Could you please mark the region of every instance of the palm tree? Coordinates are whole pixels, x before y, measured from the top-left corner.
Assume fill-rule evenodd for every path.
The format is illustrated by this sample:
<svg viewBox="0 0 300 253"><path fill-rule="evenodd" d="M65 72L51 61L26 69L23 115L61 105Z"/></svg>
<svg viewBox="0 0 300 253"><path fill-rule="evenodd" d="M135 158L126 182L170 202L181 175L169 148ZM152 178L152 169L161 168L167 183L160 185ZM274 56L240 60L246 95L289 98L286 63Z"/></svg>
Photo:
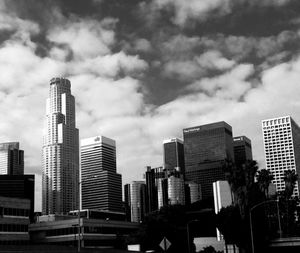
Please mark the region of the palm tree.
<svg viewBox="0 0 300 253"><path fill-rule="evenodd" d="M261 170L259 170L257 175L256 177L259 187L264 194L266 199L267 197L268 199L269 191L269 186L272 181L274 178L273 174L269 171L271 170L263 169Z"/></svg>
<svg viewBox="0 0 300 253"><path fill-rule="evenodd" d="M255 176L258 169L257 162L253 160L250 160L240 166L236 166L232 161L226 161L223 167L225 172L226 178L230 185L233 197L233 203L239 206L241 216L244 218L246 210L249 206L249 202L250 194L252 188L255 183Z"/></svg>
<svg viewBox="0 0 300 253"><path fill-rule="evenodd" d="M287 199L290 199L293 193L294 188L298 179L298 176L295 172L295 170L287 170L284 172L284 176L283 179L285 183L285 195Z"/></svg>

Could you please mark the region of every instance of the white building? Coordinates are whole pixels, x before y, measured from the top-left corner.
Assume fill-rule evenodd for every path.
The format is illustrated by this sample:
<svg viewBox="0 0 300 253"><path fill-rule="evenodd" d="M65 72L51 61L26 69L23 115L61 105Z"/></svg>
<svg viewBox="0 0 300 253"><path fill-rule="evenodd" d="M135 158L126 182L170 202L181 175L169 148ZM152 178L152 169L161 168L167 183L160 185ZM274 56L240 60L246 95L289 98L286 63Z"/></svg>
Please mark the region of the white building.
<svg viewBox="0 0 300 253"><path fill-rule="evenodd" d="M290 116L280 117L271 119L267 119L262 121L262 127L264 146L265 157L266 165L266 169L270 170L274 176L274 180L272 181L275 185L277 191L283 191L285 188L285 184L283 179L284 175L284 171L289 170L294 170L299 176L300 168L300 129L299 127ZM299 196L299 187L297 181L294 191L294 196Z"/></svg>
<svg viewBox="0 0 300 253"><path fill-rule="evenodd" d="M217 181L213 183L213 185L214 203L215 211L216 215L219 211L220 213L221 208L229 206L232 204L232 196L230 186L228 182L226 181ZM220 241L222 240L222 236L218 229L217 230L217 240Z"/></svg>
<svg viewBox="0 0 300 253"><path fill-rule="evenodd" d="M81 139L81 175L82 197L82 209L99 209L109 211L122 212L122 186L121 175L116 172L116 144L114 140L103 136L96 136L91 138Z"/></svg>
<svg viewBox="0 0 300 253"><path fill-rule="evenodd" d="M43 187L42 188L42 212L45 214L56 214L66 213L77 208L79 199L78 191L79 183L79 143L78 130L75 124L75 100L71 93L71 86L70 81L64 78L54 78L50 80L50 92L46 104L46 117L43 135L43 141L42 164L43 171L42 180Z"/></svg>

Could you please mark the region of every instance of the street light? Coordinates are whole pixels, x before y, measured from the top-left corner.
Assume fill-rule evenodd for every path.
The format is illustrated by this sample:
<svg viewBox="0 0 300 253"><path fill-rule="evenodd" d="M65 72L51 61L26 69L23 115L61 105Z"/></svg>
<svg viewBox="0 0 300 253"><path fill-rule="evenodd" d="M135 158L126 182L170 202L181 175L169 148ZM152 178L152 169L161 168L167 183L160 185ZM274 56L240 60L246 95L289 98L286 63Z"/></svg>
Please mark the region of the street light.
<svg viewBox="0 0 300 253"><path fill-rule="evenodd" d="M187 224L187 232L188 246L188 253L192 252L191 251L190 246L190 237L189 224L193 222L197 222L200 220L190 220L192 221L188 221Z"/></svg>
<svg viewBox="0 0 300 253"><path fill-rule="evenodd" d="M257 207L267 203L274 202L276 202L277 210L278 223L279 229L279 234L281 239L282 232L281 228L280 215L279 210L279 206L278 204L279 200L275 199L277 200L269 200L261 202L255 205L251 208L250 209L249 213L250 219L250 227L251 239L252 253L256 252L255 251L254 242L253 233L252 220L252 216L251 212Z"/></svg>

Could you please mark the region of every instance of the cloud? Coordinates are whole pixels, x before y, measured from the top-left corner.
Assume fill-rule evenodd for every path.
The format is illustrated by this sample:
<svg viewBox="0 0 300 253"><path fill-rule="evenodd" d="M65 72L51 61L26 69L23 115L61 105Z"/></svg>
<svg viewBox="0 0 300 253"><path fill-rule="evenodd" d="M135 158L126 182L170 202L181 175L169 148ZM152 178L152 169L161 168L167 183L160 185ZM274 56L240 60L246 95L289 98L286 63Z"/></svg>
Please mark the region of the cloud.
<svg viewBox="0 0 300 253"><path fill-rule="evenodd" d="M52 28L49 32L47 37L50 41L55 43L69 46L75 58L79 60L82 59L93 57L100 55L105 55L111 52L110 48L114 45L115 41L115 32L109 28L114 26L117 21L116 19L107 18L99 22L92 20L81 20L79 19L74 22L69 22L64 26L60 26Z"/></svg>

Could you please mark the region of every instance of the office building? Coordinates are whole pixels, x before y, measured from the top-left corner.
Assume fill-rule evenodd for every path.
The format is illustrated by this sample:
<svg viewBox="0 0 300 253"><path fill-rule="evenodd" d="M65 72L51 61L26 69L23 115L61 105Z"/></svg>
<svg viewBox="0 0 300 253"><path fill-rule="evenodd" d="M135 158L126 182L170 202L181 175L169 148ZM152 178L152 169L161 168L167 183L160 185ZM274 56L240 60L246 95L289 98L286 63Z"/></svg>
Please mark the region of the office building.
<svg viewBox="0 0 300 253"><path fill-rule="evenodd" d="M16 245L29 244L30 240L29 232L28 231L28 227L30 223L29 214L30 216L30 199L25 199L13 198L0 196L0 242L1 248L5 249L5 245Z"/></svg>
<svg viewBox="0 0 300 253"><path fill-rule="evenodd" d="M141 222L143 219L146 213L146 201L147 203L146 196L146 186L144 181L134 181L129 184L130 199L129 202L130 202L131 218L131 222Z"/></svg>
<svg viewBox="0 0 300 253"><path fill-rule="evenodd" d="M76 212L69 215L60 216L56 215L38 216L37 222L29 225L29 234L30 232L32 242L36 244L45 244L43 251L50 245L55 245L57 252L74 252L74 249L71 248L60 251L57 245L65 245L78 247L78 240L79 238L81 248L112 248L119 242L120 238L129 238L129 235L136 232L139 228L139 224L117 219L116 219L114 213L108 213L100 211L87 211L85 210L80 213L80 219L77 218ZM101 249L89 249L94 252L97 252ZM79 224L80 229L77 228ZM85 252L87 251L83 250L81 251Z"/></svg>
<svg viewBox="0 0 300 253"><path fill-rule="evenodd" d="M239 136L233 138L234 156L235 160L235 164L239 166L240 165L244 164L245 162L253 159L252 156L252 149L251 140L245 136Z"/></svg>
<svg viewBox="0 0 300 253"><path fill-rule="evenodd" d="M31 220L32 222L34 218L34 209L35 201L34 203L35 195L35 176L33 175L0 175L0 196L6 197L10 198L25 199L30 201L30 211L29 216Z"/></svg>
<svg viewBox="0 0 300 253"><path fill-rule="evenodd" d="M130 199L131 201L130 192L130 184L125 184L124 187L124 205L126 221L131 221L131 212L130 205L131 207Z"/></svg>
<svg viewBox="0 0 300 253"><path fill-rule="evenodd" d="M24 151L19 149L19 142L8 142L6 143L0 143L0 174L3 175L23 175L24 173Z"/></svg>
<svg viewBox="0 0 300 253"><path fill-rule="evenodd" d="M283 191L285 188L285 184L283 179L285 170L291 170L295 171L300 176L300 128L290 116L285 116L276 118L268 119L262 121L262 127L264 146L265 157L266 165L266 169L270 170L274 177L273 183L275 184L277 191ZM300 178L299 177L294 190L294 196L299 196L299 182Z"/></svg>
<svg viewBox="0 0 300 253"><path fill-rule="evenodd" d="M165 140L163 143L164 165L165 169L170 169L179 168L178 170L182 173L184 174L184 148L183 141L177 138L173 138L171 139Z"/></svg>
<svg viewBox="0 0 300 253"><path fill-rule="evenodd" d="M185 196L184 181L182 173L179 177L178 177L174 175L169 176L167 180L168 188L168 199L169 205L173 205L178 204L185 205Z"/></svg>
<svg viewBox="0 0 300 253"><path fill-rule="evenodd" d="M220 212L221 208L226 207L231 205L233 201L230 187L229 183L226 181L218 181L213 183L214 202L215 212L216 214ZM223 238L218 229L217 230L217 240L220 241L223 239Z"/></svg>
<svg viewBox="0 0 300 253"><path fill-rule="evenodd" d="M45 214L65 213L78 208L79 196L79 144L78 129L76 128L75 111L75 100L71 93L71 85L70 81L64 78L54 78L50 80L50 89L49 96L46 103L46 117L43 138L42 165L43 170L42 181L42 212Z"/></svg>
<svg viewBox="0 0 300 253"><path fill-rule="evenodd" d="M158 205L158 209L164 206L171 205L179 204L184 205L185 203L185 188L183 174L179 170L181 169L178 167L171 168L169 167L166 168L162 167L152 168L155 172L155 176L157 191Z"/></svg>
<svg viewBox="0 0 300 253"><path fill-rule="evenodd" d="M121 175L116 172L116 144L114 140L103 136L98 136L94 137L88 138L81 140L81 175L82 197L82 209L97 209L120 212L122 211L122 184Z"/></svg>
<svg viewBox="0 0 300 253"><path fill-rule="evenodd" d="M234 161L232 127L224 121L200 126L187 128L183 130L184 142L185 172L185 179L188 181L192 181L201 185L202 197L204 199L213 199L213 191L212 186L213 182L220 180L225 180L225 174L222 167L225 160L229 160Z"/></svg>
<svg viewBox="0 0 300 253"><path fill-rule="evenodd" d="M157 189L155 179L155 171L153 168L152 170L150 166L148 166L147 165L145 174L146 182L146 188L147 202L147 206L146 208L148 213L155 211L158 209L158 202Z"/></svg>

